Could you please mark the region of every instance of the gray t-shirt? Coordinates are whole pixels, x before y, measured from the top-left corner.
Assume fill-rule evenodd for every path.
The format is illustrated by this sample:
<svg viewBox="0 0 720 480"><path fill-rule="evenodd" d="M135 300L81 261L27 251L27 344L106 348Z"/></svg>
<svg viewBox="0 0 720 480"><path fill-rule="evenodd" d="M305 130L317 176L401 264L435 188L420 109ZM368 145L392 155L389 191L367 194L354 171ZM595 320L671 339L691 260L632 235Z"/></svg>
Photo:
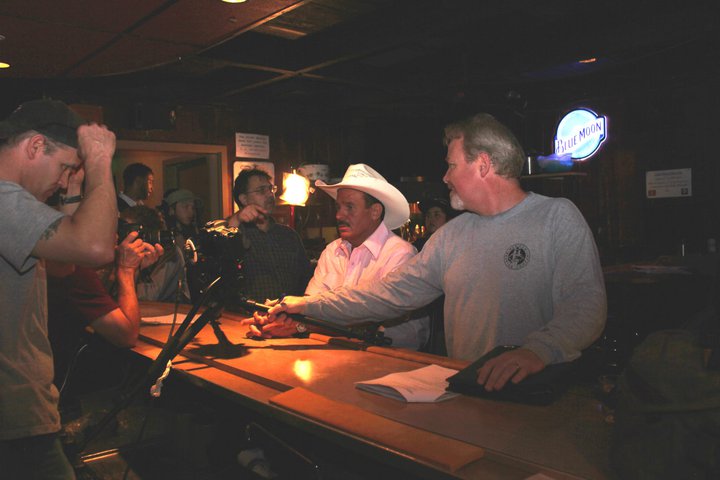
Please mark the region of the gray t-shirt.
<svg viewBox="0 0 720 480"><path fill-rule="evenodd" d="M4 219L0 233L0 441L56 432L60 429L60 420L57 408L58 392L52 383L53 377L52 351L47 336L47 303L45 265L43 261L31 256L32 250L44 231L63 214L40 202L20 186L12 182L0 181L0 218Z"/></svg>
<svg viewBox="0 0 720 480"><path fill-rule="evenodd" d="M606 298L602 271L592 233L578 209L568 200L529 193L525 199L508 211L490 217L466 212L447 223L432 236L418 255L368 289L340 289L309 298L305 314L347 325L360 318L382 319L397 316L399 312L420 307L445 294L444 314L447 350L450 357L474 360L499 345L521 345L533 351L547 364L573 360L601 334L606 318Z"/></svg>

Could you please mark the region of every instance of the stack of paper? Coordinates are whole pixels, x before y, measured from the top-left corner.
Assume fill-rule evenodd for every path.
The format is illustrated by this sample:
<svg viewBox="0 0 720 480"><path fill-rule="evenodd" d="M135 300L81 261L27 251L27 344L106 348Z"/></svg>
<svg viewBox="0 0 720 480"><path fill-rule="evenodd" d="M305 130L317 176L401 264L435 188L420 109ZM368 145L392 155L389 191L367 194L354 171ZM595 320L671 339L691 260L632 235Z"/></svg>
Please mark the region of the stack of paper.
<svg viewBox="0 0 720 480"><path fill-rule="evenodd" d="M457 370L445 368L437 365L431 365L419 369L406 372L393 373L377 379L364 381L355 383L356 388L406 402L437 402L447 400L460 394L446 391L448 385L447 378L457 373Z"/></svg>

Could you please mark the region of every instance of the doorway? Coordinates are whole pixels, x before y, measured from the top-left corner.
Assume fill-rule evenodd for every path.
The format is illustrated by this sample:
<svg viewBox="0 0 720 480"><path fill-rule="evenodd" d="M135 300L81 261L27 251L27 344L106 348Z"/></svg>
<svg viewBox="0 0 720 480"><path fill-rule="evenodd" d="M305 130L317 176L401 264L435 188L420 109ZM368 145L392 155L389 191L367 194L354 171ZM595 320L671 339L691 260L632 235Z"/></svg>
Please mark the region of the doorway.
<svg viewBox="0 0 720 480"><path fill-rule="evenodd" d="M146 163L154 172L155 186L147 205L155 208L161 204L164 191L170 188L186 188L196 194L200 199L204 208L204 219L224 218L232 213L231 181L228 166L227 146L220 145L184 144L176 143L118 140L116 152L113 162L113 170L117 191L122 190L122 172L127 165L137 162Z"/></svg>

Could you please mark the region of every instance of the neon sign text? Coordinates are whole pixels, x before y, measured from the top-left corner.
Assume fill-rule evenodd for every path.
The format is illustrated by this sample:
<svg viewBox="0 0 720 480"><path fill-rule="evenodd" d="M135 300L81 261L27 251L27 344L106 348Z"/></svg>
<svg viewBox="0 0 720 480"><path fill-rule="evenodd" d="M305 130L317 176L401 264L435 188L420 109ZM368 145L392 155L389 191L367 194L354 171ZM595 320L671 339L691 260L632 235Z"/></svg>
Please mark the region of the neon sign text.
<svg viewBox="0 0 720 480"><path fill-rule="evenodd" d="M572 110L562 118L558 125L554 143L556 155L571 154L572 160L584 160L596 153L600 146L607 138L607 122L605 116L600 116L587 108Z"/></svg>

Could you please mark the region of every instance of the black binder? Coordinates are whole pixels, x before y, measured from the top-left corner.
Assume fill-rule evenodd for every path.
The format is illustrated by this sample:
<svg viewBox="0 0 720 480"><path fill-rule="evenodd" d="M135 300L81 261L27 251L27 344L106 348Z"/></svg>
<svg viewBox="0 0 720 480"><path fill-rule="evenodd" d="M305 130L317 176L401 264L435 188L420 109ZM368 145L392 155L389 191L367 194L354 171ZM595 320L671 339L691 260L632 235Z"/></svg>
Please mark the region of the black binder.
<svg viewBox="0 0 720 480"><path fill-rule="evenodd" d="M572 379L575 368L575 363L571 362L549 365L539 373L529 376L518 384L514 384L509 381L502 390L490 392L486 391L483 385L477 384L477 372L486 361L505 352L518 348L518 346L499 346L487 353L467 367L447 379L449 383L447 390L459 393L491 399L515 402L534 405L549 405L561 395Z"/></svg>

